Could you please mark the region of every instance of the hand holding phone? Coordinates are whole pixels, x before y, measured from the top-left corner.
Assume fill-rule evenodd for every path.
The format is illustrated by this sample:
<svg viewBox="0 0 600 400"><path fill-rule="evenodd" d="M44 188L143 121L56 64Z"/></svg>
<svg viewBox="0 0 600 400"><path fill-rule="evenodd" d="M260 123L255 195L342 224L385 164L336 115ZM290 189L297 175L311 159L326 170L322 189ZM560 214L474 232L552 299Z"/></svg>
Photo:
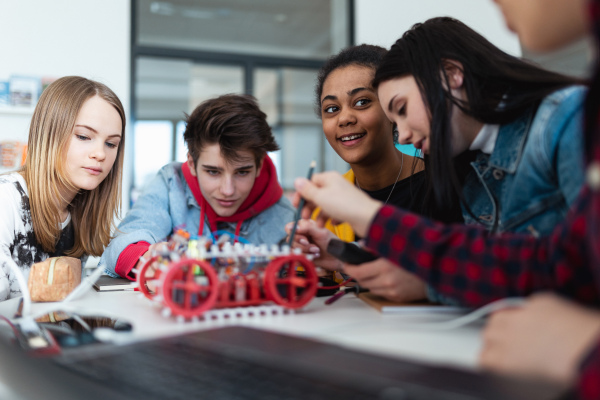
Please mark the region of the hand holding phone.
<svg viewBox="0 0 600 400"><path fill-rule="evenodd" d="M364 249L355 243L351 242L345 242L338 239L331 239L327 247L327 252L340 260L349 264L358 265L367 262L373 261L379 257L369 251Z"/></svg>

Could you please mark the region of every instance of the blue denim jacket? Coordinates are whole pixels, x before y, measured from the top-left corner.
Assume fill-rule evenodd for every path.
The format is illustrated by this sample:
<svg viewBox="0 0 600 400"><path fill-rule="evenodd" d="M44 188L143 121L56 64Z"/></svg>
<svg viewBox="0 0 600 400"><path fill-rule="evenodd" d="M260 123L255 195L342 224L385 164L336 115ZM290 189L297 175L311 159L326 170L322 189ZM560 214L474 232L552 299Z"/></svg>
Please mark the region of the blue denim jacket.
<svg viewBox="0 0 600 400"><path fill-rule="evenodd" d="M583 135L583 103L587 89L580 86L573 86L553 93L546 97L537 109L527 113L511 123L501 126L491 155L480 152L472 163L473 170L466 177L463 189L464 198L475 218L462 206L465 224L480 224L495 232L509 231L514 232L526 232L536 236L549 234L557 224L565 218L570 206L576 198L584 182ZM442 296L427 285L427 295L430 301L452 304L457 304L454 300Z"/></svg>
<svg viewBox="0 0 600 400"><path fill-rule="evenodd" d="M119 256L124 249L131 244L141 241L145 241L151 244L163 241L172 233L175 227L182 228L193 234L198 233L200 218L200 208L184 178L181 168L182 163L174 162L163 167L151 182L119 225L115 233L116 237L112 239L102 256L99 265L104 266L108 274L116 277L115 268ZM259 214L244 221L241 226L240 236L254 244L277 244L287 237L283 226L294 219L295 211L288 199L283 196L279 201ZM235 233L236 223L219 223L218 227L210 227L206 216L203 232L203 236L211 236L210 228Z"/></svg>
<svg viewBox="0 0 600 400"><path fill-rule="evenodd" d="M536 236L549 234L557 224L565 218L570 206L576 198L584 182L583 137L583 103L587 90L580 86L571 86L548 95L537 109L524 115L515 121L500 127L493 153L489 155L480 152L472 163L473 170L467 175L463 189L465 200L476 219L463 207L463 216L467 224L479 223L494 231L528 232Z"/></svg>

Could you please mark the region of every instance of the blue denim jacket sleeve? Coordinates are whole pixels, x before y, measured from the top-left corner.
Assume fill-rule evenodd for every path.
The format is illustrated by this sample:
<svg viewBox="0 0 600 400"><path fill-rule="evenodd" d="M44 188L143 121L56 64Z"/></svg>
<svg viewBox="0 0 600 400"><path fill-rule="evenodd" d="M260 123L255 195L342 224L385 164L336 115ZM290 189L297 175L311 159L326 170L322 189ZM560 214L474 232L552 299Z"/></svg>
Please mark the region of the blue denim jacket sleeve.
<svg viewBox="0 0 600 400"><path fill-rule="evenodd" d="M173 215L173 203L180 203L183 208L186 204L184 195L185 191L184 183L175 172L178 164L172 163L162 168L149 184L125 217L118 226L114 237L102 255L99 265L104 266L107 273L116 277L115 268L119 256L124 249L131 244L142 241L152 244L165 240L171 233L174 226ZM179 198L173 201L173 195Z"/></svg>
<svg viewBox="0 0 600 400"><path fill-rule="evenodd" d="M575 111L572 116L564 121L564 126L559 135L556 139L558 144L553 143L550 148L556 152L552 157L556 164L555 169L557 173L558 182L567 204L571 206L577 197L583 185L585 177L584 174L583 124L583 107L579 106ZM584 95L580 93L576 97L581 97Z"/></svg>
<svg viewBox="0 0 600 400"><path fill-rule="evenodd" d="M586 91L584 87L572 86L553 93L546 97L538 107L500 128L493 153L489 155L480 153L471 164L474 169L466 176L462 194L472 214L463 208L463 216L467 224L476 223L497 231L526 232L536 235L549 234L559 222L565 218L584 181L582 116L583 112L582 104Z"/></svg>
<svg viewBox="0 0 600 400"><path fill-rule="evenodd" d="M485 216L494 216L494 211L499 210L498 231L521 232L536 235L548 235L565 217L584 184L583 135L583 103L587 90L581 86L571 86L548 95L535 110L501 127L493 153L488 156L482 155L472 164L474 168L465 181L463 193L472 212L480 220L474 220L467 212L462 213L466 222L482 224L490 229L494 226L493 220L483 220ZM429 300L448 303L446 299L440 298L428 287Z"/></svg>
<svg viewBox="0 0 600 400"><path fill-rule="evenodd" d="M181 170L181 163L172 163L163 167L147 187L118 227L114 237L102 256L99 265L104 267L107 273L112 276L116 276L115 267L119 256L124 249L131 244L141 241L145 241L152 244L165 240L172 232L175 227L180 227L194 233L198 233L200 222L200 208L198 204L186 183ZM278 202L254 216L244 221L239 234L251 243L258 244L277 244L286 237L285 224L293 220L295 211L288 199L282 196ZM222 229L234 233L236 229L236 223L224 223L215 229ZM210 235L210 227L205 223L203 234Z"/></svg>

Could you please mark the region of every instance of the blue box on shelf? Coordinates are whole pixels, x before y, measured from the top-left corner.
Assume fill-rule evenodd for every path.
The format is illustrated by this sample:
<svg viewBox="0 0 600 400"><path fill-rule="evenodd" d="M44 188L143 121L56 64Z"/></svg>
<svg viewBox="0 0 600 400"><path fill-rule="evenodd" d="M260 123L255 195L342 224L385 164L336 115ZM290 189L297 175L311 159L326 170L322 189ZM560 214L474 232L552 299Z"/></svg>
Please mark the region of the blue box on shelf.
<svg viewBox="0 0 600 400"><path fill-rule="evenodd" d="M0 81L0 106L8 106L10 103L10 99L9 82L7 81Z"/></svg>

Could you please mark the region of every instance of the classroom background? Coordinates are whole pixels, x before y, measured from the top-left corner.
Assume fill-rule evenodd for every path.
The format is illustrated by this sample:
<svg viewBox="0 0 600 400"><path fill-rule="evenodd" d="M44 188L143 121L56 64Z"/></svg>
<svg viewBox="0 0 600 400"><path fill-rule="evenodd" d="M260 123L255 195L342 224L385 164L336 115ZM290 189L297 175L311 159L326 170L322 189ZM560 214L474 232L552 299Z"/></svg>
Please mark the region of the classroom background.
<svg viewBox="0 0 600 400"><path fill-rule="evenodd" d="M369 43L389 47L413 24L434 16L451 15L472 27L509 54L526 57L551 69L578 76L587 76L591 52L590 42L584 40L555 53L540 55L524 52L516 36L507 29L498 8L491 1L471 0L422 0L418 2L403 0L195 0L53 0L26 0L20 1L0 0L2 23L0 27L0 157L0 172L12 170L22 162L32 112L42 87L58 77L69 75L80 75L105 83L117 93L127 110L126 154L123 187L123 216L149 178L163 165L173 160L184 161L186 152L182 139L185 115L203 100L225 93L248 93L256 96L267 115L281 150L272 155L282 187L291 192L295 177L304 175L311 160L317 159L317 170L346 171L348 167L327 144L313 106L316 72L327 57L352 44ZM401 147L404 152L415 154L411 145Z"/></svg>

